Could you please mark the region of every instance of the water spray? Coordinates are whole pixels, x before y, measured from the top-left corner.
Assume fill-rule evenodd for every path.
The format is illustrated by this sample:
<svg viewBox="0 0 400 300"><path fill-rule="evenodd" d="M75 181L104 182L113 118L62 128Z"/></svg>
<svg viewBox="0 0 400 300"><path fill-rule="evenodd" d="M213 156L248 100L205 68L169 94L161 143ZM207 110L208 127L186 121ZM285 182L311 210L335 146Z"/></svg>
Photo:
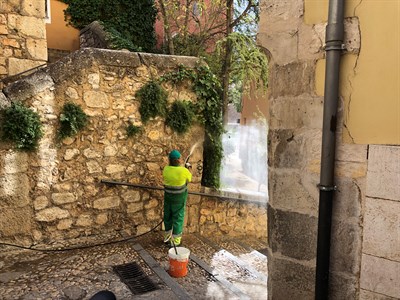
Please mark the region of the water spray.
<svg viewBox="0 0 400 300"><path fill-rule="evenodd" d="M201 141L197 142L191 147L191 148L188 156L186 157L185 162L185 167L187 163L188 163L189 159L192 155L194 151L198 145Z"/></svg>

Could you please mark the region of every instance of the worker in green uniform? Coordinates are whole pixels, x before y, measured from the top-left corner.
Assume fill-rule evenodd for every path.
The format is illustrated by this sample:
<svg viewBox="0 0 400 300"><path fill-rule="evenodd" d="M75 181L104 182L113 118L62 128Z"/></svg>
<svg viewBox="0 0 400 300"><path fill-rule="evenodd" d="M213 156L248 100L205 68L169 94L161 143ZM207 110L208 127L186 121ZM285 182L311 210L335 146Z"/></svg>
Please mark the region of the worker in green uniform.
<svg viewBox="0 0 400 300"><path fill-rule="evenodd" d="M164 187L164 224L165 228L164 237L164 243L167 243L172 246L172 242L176 246L181 244L184 219L186 202L188 194L188 190L187 186L190 181L191 183L192 175L188 169L191 167L189 163L186 163L185 167L180 166L180 161L181 155L178 150L172 150L169 154L169 165L165 167L163 171Z"/></svg>

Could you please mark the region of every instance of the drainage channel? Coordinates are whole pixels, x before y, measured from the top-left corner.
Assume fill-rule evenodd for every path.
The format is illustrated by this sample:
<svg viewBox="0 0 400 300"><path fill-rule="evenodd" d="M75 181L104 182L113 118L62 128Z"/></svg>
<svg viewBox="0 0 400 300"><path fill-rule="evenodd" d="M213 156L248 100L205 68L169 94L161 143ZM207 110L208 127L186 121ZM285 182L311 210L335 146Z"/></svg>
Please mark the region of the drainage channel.
<svg viewBox="0 0 400 300"><path fill-rule="evenodd" d="M129 263L127 264L119 265L113 267L114 272L120 277L121 281L125 283L134 295L139 295L159 289L157 285L148 277L137 263Z"/></svg>

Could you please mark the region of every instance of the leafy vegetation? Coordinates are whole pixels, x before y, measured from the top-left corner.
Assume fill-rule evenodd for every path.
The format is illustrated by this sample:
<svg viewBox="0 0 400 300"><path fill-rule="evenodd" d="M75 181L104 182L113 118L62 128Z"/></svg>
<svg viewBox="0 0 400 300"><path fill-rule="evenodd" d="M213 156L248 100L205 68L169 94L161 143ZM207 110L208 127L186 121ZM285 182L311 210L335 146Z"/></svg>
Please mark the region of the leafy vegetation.
<svg viewBox="0 0 400 300"><path fill-rule="evenodd" d="M139 112L140 112L142 121L145 123L151 118L155 118L157 116L165 116L167 104L167 99L168 95L166 91L162 88L160 84L154 81L151 81L145 85L139 90L137 91L136 96L140 99L140 103Z"/></svg>
<svg viewBox="0 0 400 300"><path fill-rule="evenodd" d="M130 51L137 52L143 51L144 50L140 47L136 45L129 39L124 36L118 31L114 28L110 26L105 28L106 34L106 39L110 48L113 49L126 49Z"/></svg>
<svg viewBox="0 0 400 300"><path fill-rule="evenodd" d="M3 135L3 139L15 143L17 149L25 150L30 151L36 149L38 145L39 140L43 137L43 131L42 126L39 115L35 112L19 103L13 103L11 107L7 108L4 112L4 120L2 128Z"/></svg>
<svg viewBox="0 0 400 300"><path fill-rule="evenodd" d="M154 51L156 42L155 35L154 25L157 13L153 0L143 0L139 1L125 0L118 0L114 1L104 0L60 0L69 5L65 11L66 19L76 28L81 29L87 25L94 21L99 21L103 23L107 32L111 32L116 40L114 45L129 49L135 49L139 47L145 51L150 52ZM121 37L126 41L122 42Z"/></svg>
<svg viewBox="0 0 400 300"><path fill-rule="evenodd" d="M130 123L127 127L126 129L127 131L127 135L128 137L132 137L136 135L141 132L142 132L142 127L134 125Z"/></svg>
<svg viewBox="0 0 400 300"><path fill-rule="evenodd" d="M83 129L86 125L88 121L88 116L85 114L80 106L73 103L66 103L63 107L62 112L60 116L60 126L58 134L58 137L61 139L75 135L79 131Z"/></svg>
<svg viewBox="0 0 400 300"><path fill-rule="evenodd" d="M170 127L176 132L180 134L187 132L192 124L194 116L194 112L193 105L188 101L180 101L178 100L173 102L167 113L165 123Z"/></svg>

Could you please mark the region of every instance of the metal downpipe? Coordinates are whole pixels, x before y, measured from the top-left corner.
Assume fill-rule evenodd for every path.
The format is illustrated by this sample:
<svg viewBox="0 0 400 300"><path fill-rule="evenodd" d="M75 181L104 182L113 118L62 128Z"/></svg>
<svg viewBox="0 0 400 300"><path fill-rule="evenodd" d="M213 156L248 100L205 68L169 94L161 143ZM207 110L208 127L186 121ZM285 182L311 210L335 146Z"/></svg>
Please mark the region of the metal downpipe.
<svg viewBox="0 0 400 300"><path fill-rule="evenodd" d="M332 209L332 204L335 188L334 179L335 154L337 115L337 111L339 95L339 82L340 60L341 52L343 48L344 24L344 0L330 0L329 5L328 20L328 24L326 28L326 63L325 80L324 103L323 122L320 182L318 186L320 191L319 204L317 251L316 269L315 296L315 300L328 299L329 291L329 275Z"/></svg>

